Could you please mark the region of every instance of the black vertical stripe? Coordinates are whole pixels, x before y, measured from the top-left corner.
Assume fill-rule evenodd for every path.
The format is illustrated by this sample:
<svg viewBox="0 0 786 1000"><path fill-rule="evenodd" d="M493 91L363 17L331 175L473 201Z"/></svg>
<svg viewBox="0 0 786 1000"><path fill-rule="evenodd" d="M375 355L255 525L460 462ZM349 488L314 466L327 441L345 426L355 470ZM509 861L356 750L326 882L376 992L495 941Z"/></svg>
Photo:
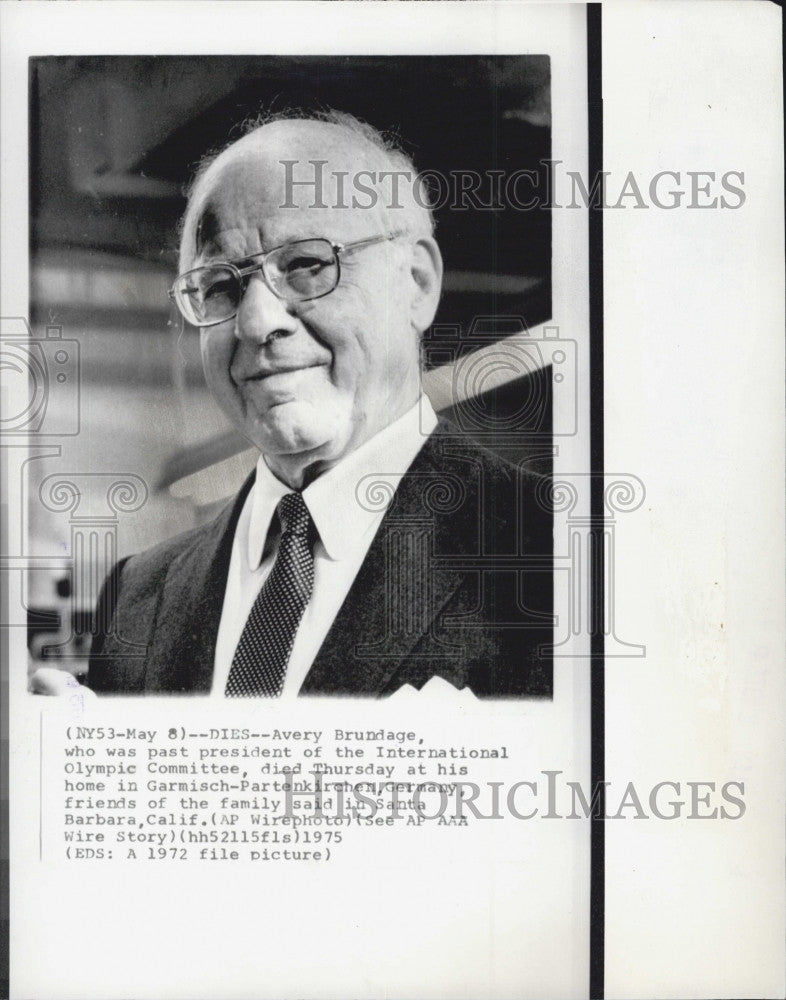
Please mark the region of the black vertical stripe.
<svg viewBox="0 0 786 1000"><path fill-rule="evenodd" d="M590 411L590 459L592 475L591 513L593 537L591 663L591 784L599 793L598 807L590 819L591 839L590 926L589 994L593 1000L604 997L605 895L605 830L603 818L605 814L605 758L604 595L603 523L604 419L603 370L603 229L602 198L599 205L592 200L589 216ZM602 4L590 2L587 7L588 168L590 185L603 169L602 40Z"/></svg>

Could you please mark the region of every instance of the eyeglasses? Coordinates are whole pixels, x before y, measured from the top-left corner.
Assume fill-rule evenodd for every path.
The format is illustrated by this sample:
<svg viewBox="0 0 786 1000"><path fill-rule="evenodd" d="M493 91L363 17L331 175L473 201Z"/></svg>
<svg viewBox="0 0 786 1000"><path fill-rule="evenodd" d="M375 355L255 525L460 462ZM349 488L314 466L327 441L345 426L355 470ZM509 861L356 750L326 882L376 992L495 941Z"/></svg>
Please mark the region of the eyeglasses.
<svg viewBox="0 0 786 1000"><path fill-rule="evenodd" d="M234 262L222 261L192 269L179 276L168 291L169 296L189 324L199 327L208 327L224 323L236 316L250 276L260 271L267 286L277 297L288 303L309 301L329 295L340 284L340 255L401 237L403 231L371 237L346 244L337 244L323 238L306 239L287 243L263 253L253 255Z"/></svg>

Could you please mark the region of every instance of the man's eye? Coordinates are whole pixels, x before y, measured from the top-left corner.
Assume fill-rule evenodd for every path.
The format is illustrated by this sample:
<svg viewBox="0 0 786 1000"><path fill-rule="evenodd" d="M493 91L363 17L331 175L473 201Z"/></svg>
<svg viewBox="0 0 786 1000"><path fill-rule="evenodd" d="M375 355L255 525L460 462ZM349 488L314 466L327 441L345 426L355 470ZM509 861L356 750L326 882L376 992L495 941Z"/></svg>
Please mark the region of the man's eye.
<svg viewBox="0 0 786 1000"><path fill-rule="evenodd" d="M234 283L231 280L227 279L213 282L202 289L202 294L205 299L231 294Z"/></svg>
<svg viewBox="0 0 786 1000"><path fill-rule="evenodd" d="M323 259L311 256L303 256L294 258L287 262L285 271L289 274L309 272L314 273L327 266L330 262Z"/></svg>

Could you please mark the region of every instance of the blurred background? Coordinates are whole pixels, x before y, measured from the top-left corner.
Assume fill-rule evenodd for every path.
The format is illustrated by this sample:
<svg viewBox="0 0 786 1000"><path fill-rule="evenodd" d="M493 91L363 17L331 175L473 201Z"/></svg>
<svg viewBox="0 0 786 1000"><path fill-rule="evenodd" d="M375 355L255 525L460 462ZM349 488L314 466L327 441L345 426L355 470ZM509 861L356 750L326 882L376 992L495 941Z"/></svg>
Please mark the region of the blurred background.
<svg viewBox="0 0 786 1000"><path fill-rule="evenodd" d="M26 486L26 552L34 560L27 584L28 642L33 665L46 660L80 674L84 669L93 603L108 564L209 519L238 488L257 458L217 410L203 383L197 337L170 308L167 290L176 273L177 226L185 206L183 190L201 156L238 135L242 122L264 110L332 107L353 113L381 130L396 132L420 171L476 171L483 180L475 195L482 207L458 209L449 197L436 214L437 236L446 264L444 294L434 326L424 337L425 387L436 406L484 444L547 474L551 467L551 365L564 359L537 329L551 316L551 224L546 165L551 149L549 57L55 57L30 60L30 319L34 345L30 374L36 441L53 444L58 453L30 456ZM506 201L494 208L493 177L533 171L515 190L519 200L536 199L526 212ZM533 340L522 349L498 351L500 341L531 331ZM79 569L88 552L90 572Z"/></svg>

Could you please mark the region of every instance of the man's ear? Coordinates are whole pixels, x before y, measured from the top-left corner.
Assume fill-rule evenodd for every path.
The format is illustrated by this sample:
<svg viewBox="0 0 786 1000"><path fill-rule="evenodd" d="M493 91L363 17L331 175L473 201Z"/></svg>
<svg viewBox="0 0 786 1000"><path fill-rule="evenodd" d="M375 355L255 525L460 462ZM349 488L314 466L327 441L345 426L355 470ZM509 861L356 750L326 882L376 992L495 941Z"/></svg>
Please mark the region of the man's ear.
<svg viewBox="0 0 786 1000"><path fill-rule="evenodd" d="M410 265L413 288L410 305L411 323L420 335L431 326L435 315L441 294L443 270L443 264L439 247L432 237L422 236L412 245Z"/></svg>

